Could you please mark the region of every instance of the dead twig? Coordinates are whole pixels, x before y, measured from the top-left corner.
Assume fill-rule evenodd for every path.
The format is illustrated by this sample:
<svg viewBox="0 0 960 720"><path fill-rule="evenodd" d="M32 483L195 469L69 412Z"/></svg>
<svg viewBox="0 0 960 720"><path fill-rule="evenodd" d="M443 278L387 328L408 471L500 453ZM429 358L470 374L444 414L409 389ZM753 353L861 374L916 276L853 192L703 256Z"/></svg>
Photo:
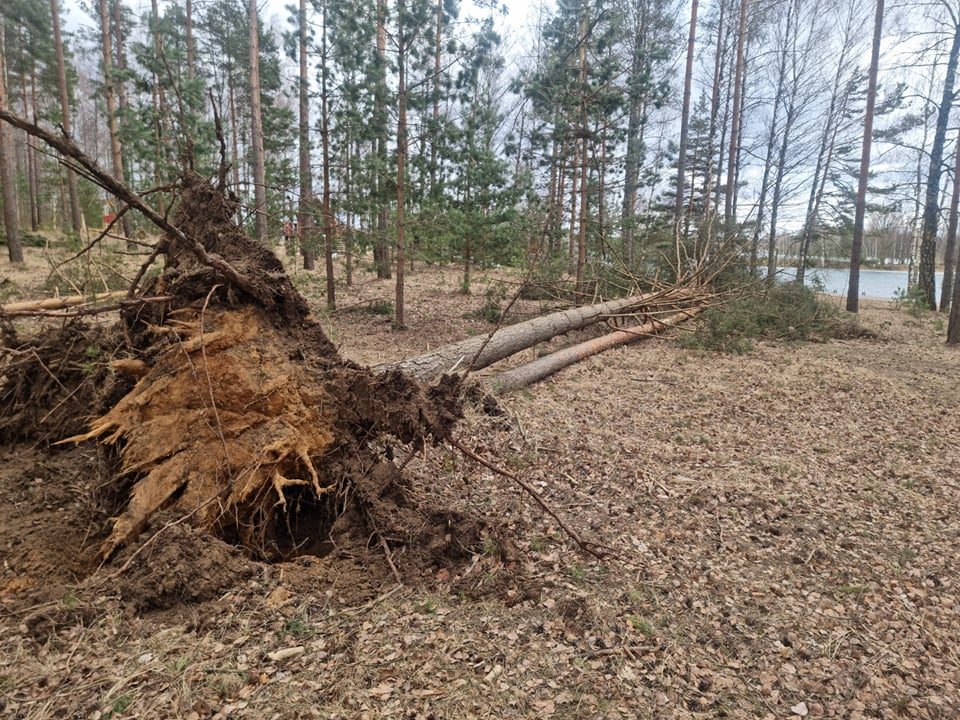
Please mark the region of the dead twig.
<svg viewBox="0 0 960 720"><path fill-rule="evenodd" d="M402 586L403 582L398 570L392 558L392 553L384 535L379 529L375 521L368 510L365 510L364 513L374 533L378 538L386 560L398 585Z"/></svg>
<svg viewBox="0 0 960 720"><path fill-rule="evenodd" d="M384 537L378 533L382 549L383 548L386 560L399 586L403 584L401 577L392 559L392 554Z"/></svg>

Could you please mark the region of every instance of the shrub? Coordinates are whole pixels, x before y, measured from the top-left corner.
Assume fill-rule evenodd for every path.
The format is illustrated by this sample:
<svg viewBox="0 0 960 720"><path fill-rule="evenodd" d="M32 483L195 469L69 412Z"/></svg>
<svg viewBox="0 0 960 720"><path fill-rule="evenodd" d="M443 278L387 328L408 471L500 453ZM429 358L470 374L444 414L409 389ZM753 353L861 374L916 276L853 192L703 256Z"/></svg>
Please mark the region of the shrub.
<svg viewBox="0 0 960 720"><path fill-rule="evenodd" d="M390 316L394 314L394 306L392 302L387 300L377 300L361 306L357 309L360 312L373 315Z"/></svg>
<svg viewBox="0 0 960 720"><path fill-rule="evenodd" d="M894 295L894 305L899 310L906 310L907 313L916 318L922 317L925 313L930 311L923 292L919 287L915 286L907 291L899 287Z"/></svg>
<svg viewBox="0 0 960 720"><path fill-rule="evenodd" d="M488 287L486 291L484 303L477 309L468 315L471 317L484 320L492 324L496 324L500 322L502 318L502 304L505 300L507 295L507 290L504 283L498 282Z"/></svg>
<svg viewBox="0 0 960 720"><path fill-rule="evenodd" d="M790 282L763 286L759 291L738 295L728 302L710 308L702 313L693 332L681 338L681 343L688 346L742 355L752 349L754 339L811 340L847 335L849 331L840 320L837 309L819 298L814 290Z"/></svg>

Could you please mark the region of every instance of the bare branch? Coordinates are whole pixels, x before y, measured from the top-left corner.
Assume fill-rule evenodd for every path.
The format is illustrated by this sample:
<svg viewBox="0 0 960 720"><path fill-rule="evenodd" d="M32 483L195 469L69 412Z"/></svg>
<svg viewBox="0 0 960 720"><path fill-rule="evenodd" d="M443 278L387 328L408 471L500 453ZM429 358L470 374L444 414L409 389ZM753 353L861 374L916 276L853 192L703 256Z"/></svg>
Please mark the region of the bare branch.
<svg viewBox="0 0 960 720"><path fill-rule="evenodd" d="M201 263L215 269L236 286L257 298L259 294L251 283L223 258L216 254L209 253L196 238L189 238L177 227L150 207L139 195L98 166L96 162L87 156L69 137L56 135L47 130L4 109L0 109L0 119L43 141L64 155L73 159L87 172L92 180L123 202L139 211L149 220L160 229L179 240L186 248L190 249Z"/></svg>

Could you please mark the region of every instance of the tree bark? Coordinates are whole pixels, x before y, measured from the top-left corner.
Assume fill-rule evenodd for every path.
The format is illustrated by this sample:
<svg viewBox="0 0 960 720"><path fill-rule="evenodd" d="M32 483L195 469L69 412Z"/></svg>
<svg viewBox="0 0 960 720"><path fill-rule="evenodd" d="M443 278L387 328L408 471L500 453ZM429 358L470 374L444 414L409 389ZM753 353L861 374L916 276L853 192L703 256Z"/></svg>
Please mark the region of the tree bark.
<svg viewBox="0 0 960 720"><path fill-rule="evenodd" d="M710 214L715 212L711 206L713 192L715 187L714 178L714 147L717 131L717 117L719 113L720 97L724 55L723 48L723 40L726 30L725 22L726 0L721 0L719 4L719 14L716 32L716 51L714 61L713 86L711 95L710 116L707 144L707 149L709 156L704 164L705 169L703 199L703 221L707 229L707 237L708 245L713 222ZM722 149L716 155L722 157Z"/></svg>
<svg viewBox="0 0 960 720"><path fill-rule="evenodd" d="M263 131L260 93L259 42L257 0L249 0L249 59L251 126L251 152L253 168L254 199L255 207L255 228L256 240L265 245L268 240L266 205L266 188Z"/></svg>
<svg viewBox="0 0 960 720"><path fill-rule="evenodd" d="M167 106L165 92L159 71L155 70L152 74L153 87L152 92L153 115L154 153L154 168L153 172L154 182L157 187L163 186L163 167L168 155L166 151L166 141L167 133L164 127L164 121L167 116ZM160 27L159 5L158 0L151 0L151 19L154 51L157 61L164 56L165 52ZM162 214L166 212L166 205L164 199L164 193L156 193L156 208Z"/></svg>
<svg viewBox="0 0 960 720"><path fill-rule="evenodd" d="M940 183L942 172L943 153L950 114L954 99L954 89L958 60L960 53L960 23L954 18L955 23L953 39L947 63L943 92L938 113L933 143L931 149L929 170L927 180L920 250L920 258L918 278L918 286L924 303L932 310L936 309L936 286L935 282L936 262L936 237L938 228Z"/></svg>
<svg viewBox="0 0 960 720"><path fill-rule="evenodd" d="M376 0L376 57L377 75L375 81L373 122L376 134L375 149L381 168L387 168L388 144L387 90L386 25L386 0ZM390 248L387 237L389 210L385 189L386 181L382 171L377 173L375 181L376 186L375 191L380 207L376 217L376 227L374 251L374 260L378 279L390 279L392 275L391 268L392 264Z"/></svg>
<svg viewBox="0 0 960 720"><path fill-rule="evenodd" d="M685 176L685 168L689 129L689 121L692 87L692 77L695 54L695 46L698 6L698 0L692 0L691 7L686 60L678 156L676 191L674 214L674 228L675 242L679 244L681 240L680 233L681 222L684 206Z"/></svg>
<svg viewBox="0 0 960 720"><path fill-rule="evenodd" d="M438 197L438 157L440 126L440 108L443 50L444 0L437 0L436 7L434 45L434 60L432 78L432 128L428 135L430 139L429 182L428 194L432 202Z"/></svg>
<svg viewBox="0 0 960 720"><path fill-rule="evenodd" d="M195 54L195 44L193 30L193 0L185 0L185 20L186 24L185 31L185 35L187 71L187 77L191 82L194 78Z"/></svg>
<svg viewBox="0 0 960 720"><path fill-rule="evenodd" d="M952 346L960 344L960 262L957 262L952 291L952 299L949 311L949 317L946 344Z"/></svg>
<svg viewBox="0 0 960 720"><path fill-rule="evenodd" d="M107 0L99 0L99 8L102 39L102 53L104 80L104 99L106 108L109 131L112 167L114 178L121 184L125 183L123 166L115 83L112 40L110 28L110 14Z"/></svg>
<svg viewBox="0 0 960 720"><path fill-rule="evenodd" d="M745 45L747 40L746 31L748 0L741 0L739 24L736 40L737 50L734 83L734 92L731 123L729 150L727 164L727 180L725 198L724 220L727 227L725 232L730 232L730 226L734 221L734 206L737 160L739 149L739 145L742 97L742 83L744 68Z"/></svg>
<svg viewBox="0 0 960 720"><path fill-rule="evenodd" d="M855 215L846 310L850 312L858 312L859 304L859 287L861 256L863 240L867 189L868 185L874 109L877 89L877 80L884 9L884 0L877 0L871 60L868 81L861 159L855 208Z"/></svg>
<svg viewBox="0 0 960 720"><path fill-rule="evenodd" d="M0 183L2 190L4 225L10 263L24 263L24 258L20 236L19 217L15 181L15 173L12 151L12 133L5 123L0 122ZM5 31L3 19L0 15L0 111L8 111L8 99L6 87L6 73L4 37Z"/></svg>
<svg viewBox="0 0 960 720"><path fill-rule="evenodd" d="M231 166L233 173L233 182L235 187L239 189L240 183L239 124L237 106L236 89L232 63L228 60L226 66L225 71L227 86L231 133Z"/></svg>
<svg viewBox="0 0 960 720"><path fill-rule="evenodd" d="M119 117L127 117L128 107L123 76L126 65L124 46L124 37L122 27L122 8L120 0L114 0L113 10L114 28L116 40L115 52L116 62L114 79ZM120 220L123 233L127 238L131 238L133 234L132 215L125 213ZM120 161L123 166L123 177L129 177L130 160L120 151Z"/></svg>
<svg viewBox="0 0 960 720"><path fill-rule="evenodd" d="M680 302L685 297L681 292L645 294L589 306L568 309L495 330L491 335L474 337L413 358L382 364L374 368L379 372L397 370L424 381L429 381L443 374L457 370L478 370L540 342L546 341L557 335L583 328L609 317L639 312L655 304Z"/></svg>
<svg viewBox="0 0 960 720"><path fill-rule="evenodd" d="M22 168L26 182L28 205L30 219L29 223L32 231L38 231L40 224L36 172L36 164L35 159L37 150L32 139L27 135L23 146L24 160ZM36 118L36 113L31 112L30 91L28 84L27 66L34 67L36 61L28 57L23 36L23 26L19 24L18 29L19 53L19 63L21 67L21 96L23 116Z"/></svg>
<svg viewBox="0 0 960 720"><path fill-rule="evenodd" d="M321 126L323 169L323 202L326 292L327 307L332 310L336 307L335 279L333 259L334 251L334 218L331 202L330 159L330 144L329 140L330 130L328 106L328 65L329 61L327 49L328 0L323 1L323 20L321 50Z"/></svg>
<svg viewBox="0 0 960 720"><path fill-rule="evenodd" d="M404 313L404 283L405 205L405 183L407 143L407 109L406 86L406 52L403 23L405 12L405 1L400 0L397 9L397 36L398 50L397 54L398 88L397 153L397 179L396 183L397 201L396 283L395 302L395 325L397 329L405 328Z"/></svg>
<svg viewBox="0 0 960 720"><path fill-rule="evenodd" d="M588 201L588 130L586 49L588 41L587 7L585 2L582 17L579 57L580 109L578 125L581 138L580 163L579 175L580 179L580 202L577 241L576 246L577 250L575 268L575 302L578 306L584 303L584 276L586 260L586 253ZM573 200L577 200L575 192Z"/></svg>
<svg viewBox="0 0 960 720"><path fill-rule="evenodd" d="M694 308L688 311L682 311L661 320L653 319L633 327L617 330L602 336L562 349L519 367L494 375L487 381L497 394L503 394L539 381L576 362L609 349L649 337L667 328L688 320L697 313L698 309Z"/></svg>
<svg viewBox="0 0 960 720"><path fill-rule="evenodd" d="M298 30L299 46L298 50L299 70L299 126L298 130L300 195L298 205L298 221L300 244L304 269L313 270L315 266L316 245L315 226L313 211L313 181L310 152L309 70L308 63L307 0L299 0L298 15Z"/></svg>
<svg viewBox="0 0 960 720"><path fill-rule="evenodd" d="M954 177L944 256L944 272L939 311L945 313L950 309L952 300L954 279L953 274L957 259L957 248L958 214L960 210L960 144L955 152L955 162Z"/></svg>

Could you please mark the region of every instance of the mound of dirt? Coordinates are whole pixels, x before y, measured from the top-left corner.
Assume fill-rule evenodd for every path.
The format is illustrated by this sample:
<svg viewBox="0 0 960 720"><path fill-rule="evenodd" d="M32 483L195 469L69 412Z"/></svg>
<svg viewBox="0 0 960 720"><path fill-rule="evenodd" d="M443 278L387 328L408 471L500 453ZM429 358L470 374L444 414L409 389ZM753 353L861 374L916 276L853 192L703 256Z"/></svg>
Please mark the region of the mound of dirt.
<svg viewBox="0 0 960 720"><path fill-rule="evenodd" d="M95 450L88 447L47 450L19 446L0 453L0 493L5 500L0 505L0 525L4 529L0 555L0 600L18 595L27 601L40 601L63 596L81 577L92 569L84 559L84 548L90 535L96 536L104 519L94 508L93 495L100 473L100 464Z"/></svg>
<svg viewBox="0 0 960 720"><path fill-rule="evenodd" d="M220 540L209 533L176 521L180 518L174 513L163 513L156 517L149 530L163 530L157 541L141 548L128 548L118 555L117 561L125 563L134 552L139 553L125 571L109 579L109 593L119 595L127 606L136 611L162 610L179 605L213 600L255 572L257 567L237 548ZM92 578L87 584L87 589L99 588L105 578Z"/></svg>
<svg viewBox="0 0 960 720"><path fill-rule="evenodd" d="M47 444L83 431L90 417L108 410L132 385L132 381L114 372L106 361L122 351L125 340L115 324L109 327L88 324L77 320L70 320L58 326L47 326L28 337L21 337L12 324L0 325L0 408L0 444L37 441Z"/></svg>

